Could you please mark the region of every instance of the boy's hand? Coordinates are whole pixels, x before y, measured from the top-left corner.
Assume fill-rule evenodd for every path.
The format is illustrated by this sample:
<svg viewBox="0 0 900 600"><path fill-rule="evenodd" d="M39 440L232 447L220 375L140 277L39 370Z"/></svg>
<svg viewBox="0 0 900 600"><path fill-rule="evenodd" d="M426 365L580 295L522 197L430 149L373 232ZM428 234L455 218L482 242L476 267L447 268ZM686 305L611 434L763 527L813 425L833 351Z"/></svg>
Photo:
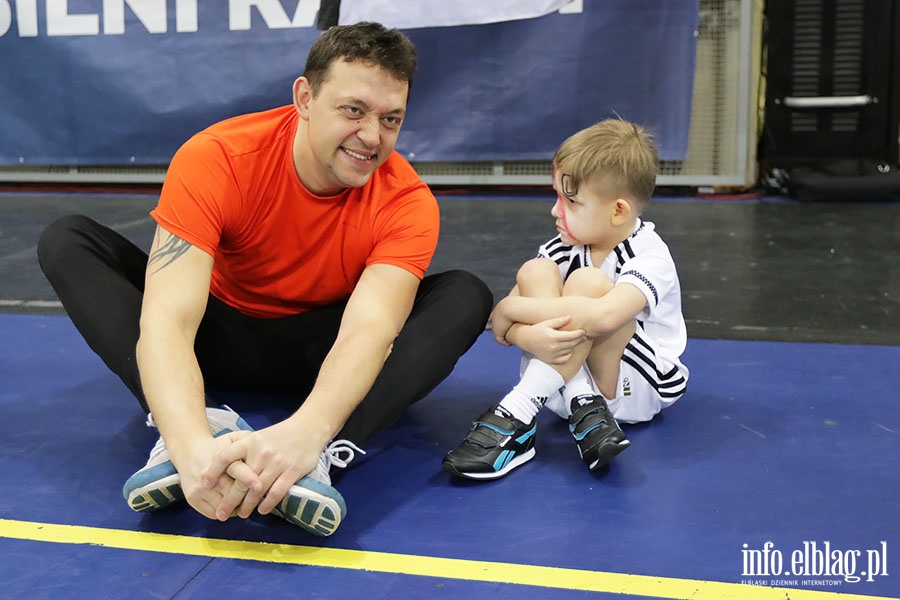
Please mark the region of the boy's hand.
<svg viewBox="0 0 900 600"><path fill-rule="evenodd" d="M495 310L491 317L491 327L492 333L496 341L507 346L511 345L506 336L513 324L513 322L507 318L503 317L501 313Z"/></svg>
<svg viewBox="0 0 900 600"><path fill-rule="evenodd" d="M533 355L541 361L551 365L560 365L568 362L571 358L575 349L587 338L583 329L567 330L561 329L571 322L571 316L564 316L529 325L521 324L514 329L514 344L521 349Z"/></svg>
<svg viewBox="0 0 900 600"><path fill-rule="evenodd" d="M508 304L509 296L499 302L490 315L491 329L493 335L496 341L507 346L512 345L506 338L507 334L514 323L505 313L504 307Z"/></svg>

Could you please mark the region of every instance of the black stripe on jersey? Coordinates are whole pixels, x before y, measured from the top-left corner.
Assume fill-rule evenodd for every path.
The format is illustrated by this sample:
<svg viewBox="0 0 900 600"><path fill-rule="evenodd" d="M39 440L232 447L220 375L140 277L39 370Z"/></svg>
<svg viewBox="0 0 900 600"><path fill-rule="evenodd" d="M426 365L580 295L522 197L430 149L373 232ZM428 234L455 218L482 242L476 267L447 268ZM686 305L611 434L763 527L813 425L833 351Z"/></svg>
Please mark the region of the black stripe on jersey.
<svg viewBox="0 0 900 600"><path fill-rule="evenodd" d="M637 322L641 330L637 330L630 341L630 343L637 343L644 347L649 354L656 355L653 349L647 341L641 337L644 333L644 325L642 321Z"/></svg>
<svg viewBox="0 0 900 600"><path fill-rule="evenodd" d="M616 266L615 271L617 275L621 272L621 269L626 260L630 257L628 256L630 248L626 247L624 242L613 249L616 255Z"/></svg>
<svg viewBox="0 0 900 600"><path fill-rule="evenodd" d="M645 221L641 221L639 226L638 227L630 237L634 237L645 228Z"/></svg>
<svg viewBox="0 0 900 600"><path fill-rule="evenodd" d="M558 235L549 241L544 245L549 254L554 254L562 251L566 251L572 247L562 242L560 234Z"/></svg>
<svg viewBox="0 0 900 600"><path fill-rule="evenodd" d="M684 394L686 387L686 381L678 369L674 367L665 373L660 373L656 367L655 353L647 342L641 339L636 331L635 335L626 347L622 360L629 364L639 372L645 380L651 384L663 398L677 398Z"/></svg>
<svg viewBox="0 0 900 600"><path fill-rule="evenodd" d="M551 260L560 265L566 262L569 253L572 247L563 243L560 236L557 236L545 244L544 248Z"/></svg>
<svg viewBox="0 0 900 600"><path fill-rule="evenodd" d="M659 301L658 293L655 287L649 279L642 274L634 270L630 270L626 272L621 274L620 277L626 275L631 275L637 278L645 284L649 288L653 295L655 303L653 304L658 305Z"/></svg>
<svg viewBox="0 0 900 600"><path fill-rule="evenodd" d="M617 258L615 271L617 275L621 272L621 268L627 260L636 256L636 255L630 243L630 237L614 248ZM641 225L632 237L643 228L643 222Z"/></svg>
<svg viewBox="0 0 900 600"><path fill-rule="evenodd" d="M619 246L613 248L616 255L616 263L615 272L617 276L620 272L625 259L623 258L622 251Z"/></svg>
<svg viewBox="0 0 900 600"><path fill-rule="evenodd" d="M571 262L563 280L567 280L570 275L576 270L582 267L582 258L579 254L572 257L572 262Z"/></svg>
<svg viewBox="0 0 900 600"><path fill-rule="evenodd" d="M639 372L644 379L654 387L662 398L677 398L683 395L686 389L686 383L683 377L679 375L679 377L670 381L660 381L651 374L651 370L655 372L655 369L651 369L641 360L636 359L632 356L627 352L623 354L622 361L628 363ZM678 373L676 368L675 373Z"/></svg>

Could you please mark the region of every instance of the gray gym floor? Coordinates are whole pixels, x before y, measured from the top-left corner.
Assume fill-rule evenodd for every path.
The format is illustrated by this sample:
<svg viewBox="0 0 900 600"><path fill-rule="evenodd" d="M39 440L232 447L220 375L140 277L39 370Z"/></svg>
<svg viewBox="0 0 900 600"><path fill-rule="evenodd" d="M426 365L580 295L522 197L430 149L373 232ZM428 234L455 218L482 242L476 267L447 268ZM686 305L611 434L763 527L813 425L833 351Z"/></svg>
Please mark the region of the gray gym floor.
<svg viewBox="0 0 900 600"><path fill-rule="evenodd" d="M772 197L715 200L658 196L645 215L668 243L679 269L689 336L695 338L817 342L852 344L900 344L900 319L896 319L900 294L900 205L855 203L805 204ZM125 194L112 192L60 193L38 192L0 194L0 312L62 314L53 292L38 269L34 248L41 229L58 217L71 213L87 214L123 233L144 248L149 247L155 225L147 214L158 198L155 192ZM438 192L442 215L441 239L431 269L465 268L484 278L498 302L512 287L517 266L535 254L538 245L556 233L549 213L554 197L550 188L520 192L451 194Z"/></svg>

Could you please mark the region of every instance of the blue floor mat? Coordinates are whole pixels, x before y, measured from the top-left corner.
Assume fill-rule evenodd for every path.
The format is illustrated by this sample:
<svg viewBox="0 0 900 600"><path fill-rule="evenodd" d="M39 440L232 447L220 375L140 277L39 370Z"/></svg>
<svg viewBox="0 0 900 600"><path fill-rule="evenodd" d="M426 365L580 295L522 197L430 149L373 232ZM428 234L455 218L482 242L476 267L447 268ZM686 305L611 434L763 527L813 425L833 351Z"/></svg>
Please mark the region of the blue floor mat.
<svg viewBox="0 0 900 600"><path fill-rule="evenodd" d="M623 597L604 587L595 596L577 587L577 574L627 574L658 579L665 591L688 579L714 598L710 582L726 582L736 598L750 597L751 582L784 589L761 597L782 598L819 591L823 598L851 594L897 598L900 586L894 557L900 545L900 519L895 511L900 480L899 347L691 340L684 359L692 371L688 394L651 423L625 427L633 445L604 472L591 475L581 462L563 421L551 414L540 414L536 458L503 480L487 483L458 482L440 470L441 457L461 440L473 419L508 390L517 379L519 354L483 335L448 379L390 429L373 438L366 457L335 479L348 504L348 517L335 536L317 539L274 517L210 522L183 505L148 515L130 512L121 495L122 482L143 464L156 437L126 389L89 350L66 317L0 315L0 555L0 596L39 598L77 597L194 598L288 594L311 598L546 598ZM208 554L190 555L138 547L105 547L111 531L144 532L204 539ZM297 545L312 558L288 564L217 554L217 541ZM24 523L96 528L98 542L69 541L68 532L50 542L13 534ZM573 569L533 586L505 567L496 579L476 582L479 564ZM233 395L224 398L257 429L284 415L282 408L261 404L261 398ZM401 567L419 557L463 561L458 573L408 574ZM345 566L320 566L316 552L342 560L350 550L386 557L386 569L349 561ZM673 599L672 594L638 584L626 594Z"/></svg>

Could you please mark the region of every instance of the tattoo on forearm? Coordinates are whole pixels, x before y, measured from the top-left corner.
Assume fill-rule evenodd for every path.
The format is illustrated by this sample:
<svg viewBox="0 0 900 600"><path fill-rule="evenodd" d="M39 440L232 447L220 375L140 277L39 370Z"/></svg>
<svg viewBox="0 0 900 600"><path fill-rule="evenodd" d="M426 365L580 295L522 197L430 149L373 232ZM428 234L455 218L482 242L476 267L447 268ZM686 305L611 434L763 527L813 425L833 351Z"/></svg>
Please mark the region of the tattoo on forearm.
<svg viewBox="0 0 900 600"><path fill-rule="evenodd" d="M149 266L153 268L153 272L157 272L162 269L171 264L181 256L192 246L187 242L167 232L160 231L159 236L167 236L165 240L161 241L158 248L152 252L149 258Z"/></svg>

